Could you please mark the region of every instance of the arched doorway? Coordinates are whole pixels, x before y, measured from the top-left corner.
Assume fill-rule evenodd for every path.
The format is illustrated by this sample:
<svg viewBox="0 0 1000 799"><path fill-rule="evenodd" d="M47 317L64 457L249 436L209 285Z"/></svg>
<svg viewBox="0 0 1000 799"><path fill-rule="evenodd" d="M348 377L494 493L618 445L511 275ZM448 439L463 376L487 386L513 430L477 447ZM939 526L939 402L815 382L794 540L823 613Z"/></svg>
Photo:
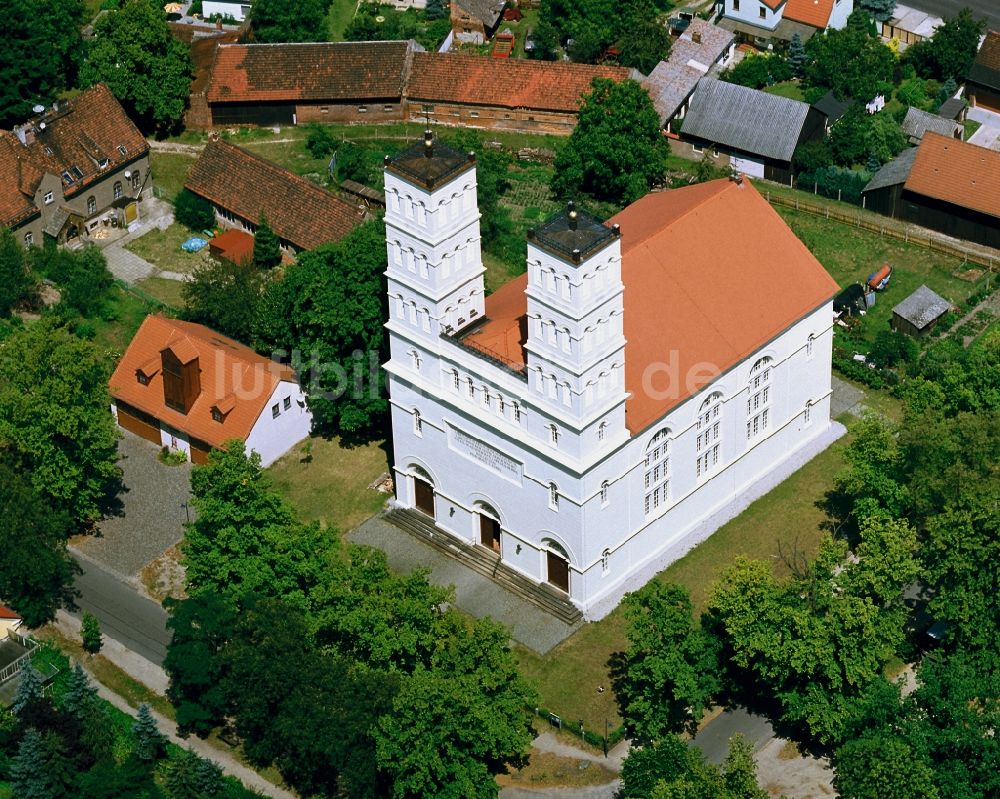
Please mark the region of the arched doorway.
<svg viewBox="0 0 1000 799"><path fill-rule="evenodd" d="M479 543L495 552L501 555L501 526L499 514L492 506L483 502L476 502L476 509L479 519L479 532L480 536Z"/></svg>
<svg viewBox="0 0 1000 799"><path fill-rule="evenodd" d="M414 505L416 509L435 519L435 505L433 481L429 474L418 466L411 466L410 471L413 477L414 491Z"/></svg>
<svg viewBox="0 0 1000 799"><path fill-rule="evenodd" d="M551 541L546 541L547 582L554 587L568 594L570 589L569 582L569 558L559 545Z"/></svg>

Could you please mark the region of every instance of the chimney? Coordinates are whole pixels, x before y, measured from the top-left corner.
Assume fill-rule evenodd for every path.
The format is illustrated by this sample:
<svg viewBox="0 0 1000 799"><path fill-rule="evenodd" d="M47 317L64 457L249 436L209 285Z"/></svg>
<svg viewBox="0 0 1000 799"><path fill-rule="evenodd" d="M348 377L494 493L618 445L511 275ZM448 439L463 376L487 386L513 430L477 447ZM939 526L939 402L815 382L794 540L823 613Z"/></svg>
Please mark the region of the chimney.
<svg viewBox="0 0 1000 799"><path fill-rule="evenodd" d="M697 30L692 31L691 38L693 43L700 44L702 41L701 31Z"/></svg>

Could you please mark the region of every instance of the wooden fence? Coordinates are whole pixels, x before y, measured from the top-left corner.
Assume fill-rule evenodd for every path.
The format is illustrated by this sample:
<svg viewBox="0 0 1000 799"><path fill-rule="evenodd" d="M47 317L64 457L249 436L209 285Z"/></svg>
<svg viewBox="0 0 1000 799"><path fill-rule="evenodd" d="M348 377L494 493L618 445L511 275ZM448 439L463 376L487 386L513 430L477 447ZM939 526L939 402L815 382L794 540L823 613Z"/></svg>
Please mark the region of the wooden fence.
<svg viewBox="0 0 1000 799"><path fill-rule="evenodd" d="M993 273L1000 265L1000 255L994 255L985 249L963 246L946 237L937 235L923 228L917 228L886 218L872 218L859 211L854 213L772 193L767 189L765 198L773 205L778 205L833 220L898 240L910 243L984 267Z"/></svg>

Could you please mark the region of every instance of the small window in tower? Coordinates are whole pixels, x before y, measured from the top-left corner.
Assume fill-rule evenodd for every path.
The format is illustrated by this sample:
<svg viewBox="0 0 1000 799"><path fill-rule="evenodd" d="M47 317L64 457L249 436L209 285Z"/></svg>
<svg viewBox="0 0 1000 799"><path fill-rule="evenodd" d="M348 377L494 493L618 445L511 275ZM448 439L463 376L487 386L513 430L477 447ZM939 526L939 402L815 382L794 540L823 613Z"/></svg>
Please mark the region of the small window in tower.
<svg viewBox="0 0 1000 799"><path fill-rule="evenodd" d="M598 437L599 441L605 440L607 431L607 421L602 421L598 427Z"/></svg>
<svg viewBox="0 0 1000 799"><path fill-rule="evenodd" d="M415 409L414 408L413 415L414 433L418 436L422 436L422 419L419 410Z"/></svg>
<svg viewBox="0 0 1000 799"><path fill-rule="evenodd" d="M516 401L512 403L513 418L515 423L520 423L521 419L521 410L519 405Z"/></svg>
<svg viewBox="0 0 1000 799"><path fill-rule="evenodd" d="M555 483L549 483L549 505L551 509L558 510L559 502L559 494L557 486Z"/></svg>
<svg viewBox="0 0 1000 799"><path fill-rule="evenodd" d="M559 437L559 432L558 428L554 425L549 425L550 443L554 445L558 445Z"/></svg>
<svg viewBox="0 0 1000 799"><path fill-rule="evenodd" d="M456 392L460 389L460 381L459 374L457 370L452 370L452 377L453 387Z"/></svg>
<svg viewBox="0 0 1000 799"><path fill-rule="evenodd" d="M475 395L475 389L473 380L470 376L467 380L467 384L468 396L473 399Z"/></svg>
<svg viewBox="0 0 1000 799"><path fill-rule="evenodd" d="M602 571L602 575L607 575L610 570L610 549L605 549L602 553L601 559Z"/></svg>
<svg viewBox="0 0 1000 799"><path fill-rule="evenodd" d="M604 481L601 486L600 497L601 502L602 506L607 506L609 499L609 481Z"/></svg>

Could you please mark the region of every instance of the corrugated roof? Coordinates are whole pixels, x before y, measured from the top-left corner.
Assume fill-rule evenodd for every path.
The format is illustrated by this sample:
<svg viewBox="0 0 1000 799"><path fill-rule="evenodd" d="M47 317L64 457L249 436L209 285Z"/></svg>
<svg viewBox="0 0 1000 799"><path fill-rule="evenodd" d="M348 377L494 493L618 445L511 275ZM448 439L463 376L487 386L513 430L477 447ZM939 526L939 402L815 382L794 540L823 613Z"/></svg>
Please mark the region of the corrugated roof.
<svg viewBox="0 0 1000 799"><path fill-rule="evenodd" d="M923 138L924 134L929 131L953 138L956 132L963 130L962 126L952 121L911 106L908 110L902 124L903 133L916 143Z"/></svg>
<svg viewBox="0 0 1000 799"><path fill-rule="evenodd" d="M590 91L593 78L600 77L621 81L631 77L631 70L620 67L515 59L504 59L448 53L415 53L405 93L411 102L441 102L576 113L579 109L583 95Z"/></svg>
<svg viewBox="0 0 1000 799"><path fill-rule="evenodd" d="M917 154L917 148L909 148L904 150L894 159L886 164L875 174L870 182L865 187L863 191L866 192L904 183L908 178Z"/></svg>
<svg viewBox="0 0 1000 799"><path fill-rule="evenodd" d="M423 49L414 41L388 41L382 42L294 43L266 44L226 44L218 47L207 90L208 103L261 101L394 99L402 96L411 51Z"/></svg>
<svg viewBox="0 0 1000 799"><path fill-rule="evenodd" d="M788 0L782 12L782 18L795 21L821 29L825 29L828 25L834 6L834 0Z"/></svg>
<svg viewBox="0 0 1000 799"><path fill-rule="evenodd" d="M919 331L950 310L952 304L946 300L925 285L921 285L918 289L893 308L893 314L897 315L913 324Z"/></svg>
<svg viewBox="0 0 1000 799"><path fill-rule="evenodd" d="M249 348L202 325L151 315L144 320L109 380L109 389L113 398L124 401L187 434L218 448L229 439L246 439L275 389L281 381L295 381L295 374L290 368L258 354ZM145 386L137 381L136 371L147 369L149 363L158 361L163 349L179 347L182 340L192 350L184 355L198 358L201 392L186 415L165 406L162 371L158 369ZM233 404L221 423L214 421L211 412L213 406L223 407Z"/></svg>
<svg viewBox="0 0 1000 799"><path fill-rule="evenodd" d="M913 167L905 184L907 190L996 217L1000 217L1000 152L928 132L917 149L917 153Z"/></svg>
<svg viewBox="0 0 1000 799"><path fill-rule="evenodd" d="M703 78L699 82L682 129L683 134L726 146L748 153L785 161L791 160L810 106L805 103L711 78Z"/></svg>
<svg viewBox="0 0 1000 799"><path fill-rule="evenodd" d="M709 384L715 378L696 368L709 363L721 373L740 363L790 326L834 297L838 286L748 180L739 185L726 179L647 195L606 222L621 225L625 348L626 424L634 435L660 419L671 409ZM516 368L526 363L524 350L527 276L519 276L486 299L487 323L465 338ZM683 376L679 385L661 385L654 373L655 395L645 386L650 367L659 364L677 365L676 374ZM782 274L782 290L774 291L775 274ZM724 219L725 235L710 234Z"/></svg>
<svg viewBox="0 0 1000 799"><path fill-rule="evenodd" d="M324 243L341 239L365 218L359 208L336 197L326 190L291 172L246 150L218 139L209 142L188 174L184 187L256 225L262 213L266 215L268 223L279 237L302 249L312 249Z"/></svg>

